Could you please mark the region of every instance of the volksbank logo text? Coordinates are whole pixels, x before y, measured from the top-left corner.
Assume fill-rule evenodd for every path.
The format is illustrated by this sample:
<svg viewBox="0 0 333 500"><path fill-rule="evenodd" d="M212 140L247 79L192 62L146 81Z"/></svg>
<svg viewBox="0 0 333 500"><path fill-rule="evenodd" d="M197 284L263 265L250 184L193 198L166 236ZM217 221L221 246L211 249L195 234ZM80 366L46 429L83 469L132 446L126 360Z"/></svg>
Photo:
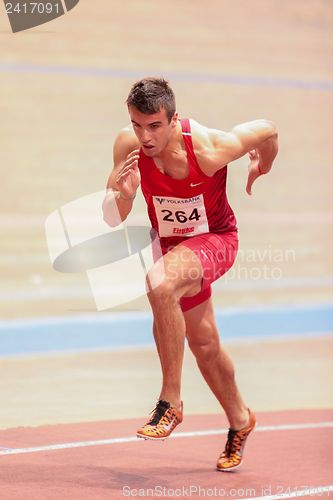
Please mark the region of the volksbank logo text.
<svg viewBox="0 0 333 500"><path fill-rule="evenodd" d="M63 15L68 11L74 8L79 2L79 0L39 0L35 1L15 0L9 2L4 0L5 7L13 33L29 29L46 23Z"/></svg>
<svg viewBox="0 0 333 500"><path fill-rule="evenodd" d="M192 203L197 201L201 199L200 196L196 196L189 198L183 198L185 199L179 198L165 198L155 196L155 198L161 206L163 203L168 204L181 204Z"/></svg>

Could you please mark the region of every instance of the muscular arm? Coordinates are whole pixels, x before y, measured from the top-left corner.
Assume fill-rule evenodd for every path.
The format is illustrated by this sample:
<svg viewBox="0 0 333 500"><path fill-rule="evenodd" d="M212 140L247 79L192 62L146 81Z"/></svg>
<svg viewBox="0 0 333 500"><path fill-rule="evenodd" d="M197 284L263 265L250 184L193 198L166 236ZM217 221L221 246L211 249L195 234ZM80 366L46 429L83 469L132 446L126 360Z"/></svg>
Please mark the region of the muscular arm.
<svg viewBox="0 0 333 500"><path fill-rule="evenodd" d="M212 175L218 170L227 164L243 156L253 150L257 151L259 158L259 168L261 173L267 173L270 169L278 151L277 131L275 125L270 121L262 119L244 123L234 127L230 132L224 132L212 129L207 129L208 142L205 148L202 152L201 162L204 170L208 175Z"/></svg>
<svg viewBox="0 0 333 500"><path fill-rule="evenodd" d="M195 151L199 165L206 175L212 176L219 170L229 163L249 153L250 161L248 169L248 175L246 187L246 191L250 196L252 193L252 185L258 177L269 172L271 168L278 151L278 135L275 125L270 121L262 119L244 123L234 127L230 132L224 132L217 130L205 128L195 122L193 124L196 131L197 147Z"/></svg>
<svg viewBox="0 0 333 500"><path fill-rule="evenodd" d="M137 157L137 142L130 129L126 128L119 133L115 141L113 151L114 163L114 167L107 181L106 195L103 202L103 218L112 227L116 226L126 219L132 208L136 190L140 182L140 178L137 167L133 173L133 176L130 172L125 180L121 173L124 168L126 162L130 167Z"/></svg>
<svg viewBox="0 0 333 500"><path fill-rule="evenodd" d="M247 122L236 126L228 133L217 136L213 139L216 150L216 154L222 158L226 158L228 163L241 157L250 151L256 149L259 156L259 168L262 173L267 173L270 169L278 151L277 134L275 126L271 121L265 120L254 120L256 121Z"/></svg>

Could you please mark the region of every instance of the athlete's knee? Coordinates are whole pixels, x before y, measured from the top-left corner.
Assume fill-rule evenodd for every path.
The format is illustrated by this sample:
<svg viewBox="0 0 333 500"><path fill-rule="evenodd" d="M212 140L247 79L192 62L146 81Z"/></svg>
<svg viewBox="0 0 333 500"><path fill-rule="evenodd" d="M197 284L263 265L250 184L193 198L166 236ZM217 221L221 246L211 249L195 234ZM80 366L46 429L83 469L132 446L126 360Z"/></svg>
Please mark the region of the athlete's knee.
<svg viewBox="0 0 333 500"><path fill-rule="evenodd" d="M214 322L204 320L197 326L198 330L192 332L188 331L187 334L188 344L198 363L209 363L219 354L220 350L220 344L217 330Z"/></svg>
<svg viewBox="0 0 333 500"><path fill-rule="evenodd" d="M170 280L165 279L152 288L151 283L148 274L146 279L147 285L147 295L149 300L151 304L158 303L160 306L165 303L170 302L175 303L179 301L174 285Z"/></svg>

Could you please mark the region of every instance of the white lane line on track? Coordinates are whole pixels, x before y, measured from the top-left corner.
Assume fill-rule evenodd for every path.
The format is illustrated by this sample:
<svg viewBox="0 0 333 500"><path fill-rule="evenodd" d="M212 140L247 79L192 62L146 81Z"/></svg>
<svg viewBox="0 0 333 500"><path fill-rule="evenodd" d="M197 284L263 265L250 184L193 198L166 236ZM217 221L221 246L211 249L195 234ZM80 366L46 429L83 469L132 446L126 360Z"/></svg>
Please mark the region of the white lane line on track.
<svg viewBox="0 0 333 500"><path fill-rule="evenodd" d="M73 442L58 444L33 447L0 449L0 456L11 455L49 451L95 446L108 445L144 441L143 439L138 438L135 436L130 436L132 437L113 438L101 440ZM278 431L293 430L301 430L329 428L333 428L333 421L324 422L301 424L286 424L280 425L256 426L256 432ZM187 432L177 432L172 434L169 438L181 438L196 437L211 436L227 434L227 430L223 429L224 430L216 430L195 431Z"/></svg>
<svg viewBox="0 0 333 500"><path fill-rule="evenodd" d="M329 497L329 492L333 491L333 485L327 485L325 486L307 487L303 489L297 489L294 491L289 493L285 493L266 496L256 497L250 497L254 500L277 500L291 498L308 496L315 497L319 496L321 497L325 495ZM244 500L240 498L239 500Z"/></svg>

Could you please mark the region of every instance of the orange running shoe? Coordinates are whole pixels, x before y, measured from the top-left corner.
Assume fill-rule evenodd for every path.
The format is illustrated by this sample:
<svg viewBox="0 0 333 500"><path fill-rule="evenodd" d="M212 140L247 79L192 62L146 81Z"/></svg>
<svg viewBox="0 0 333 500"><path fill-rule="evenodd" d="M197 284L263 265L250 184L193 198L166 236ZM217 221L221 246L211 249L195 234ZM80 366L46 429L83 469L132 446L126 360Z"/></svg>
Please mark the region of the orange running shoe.
<svg viewBox="0 0 333 500"><path fill-rule="evenodd" d="M256 424L255 416L252 411L248 408L249 414L249 422L248 426L240 430L234 430L230 428L228 434L227 442L224 450L220 456L217 462L217 471L223 471L228 472L233 470L239 467L242 463L243 452L247 437L254 428Z"/></svg>
<svg viewBox="0 0 333 500"><path fill-rule="evenodd" d="M141 438L158 440L167 438L175 428L179 424L183 421L183 404L181 401L181 409L180 411L173 407L172 407L170 403L164 400L159 400L156 406L152 412L152 415L149 421L142 427L138 430L136 435Z"/></svg>

